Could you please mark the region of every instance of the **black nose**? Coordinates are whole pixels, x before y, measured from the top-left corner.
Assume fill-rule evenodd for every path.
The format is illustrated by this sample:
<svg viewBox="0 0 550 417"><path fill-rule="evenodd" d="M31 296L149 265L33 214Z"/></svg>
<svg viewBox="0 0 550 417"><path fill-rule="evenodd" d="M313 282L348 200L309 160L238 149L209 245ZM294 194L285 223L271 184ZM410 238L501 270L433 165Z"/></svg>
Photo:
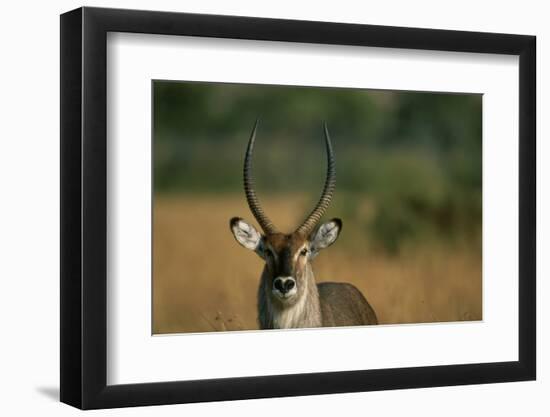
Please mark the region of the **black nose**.
<svg viewBox="0 0 550 417"><path fill-rule="evenodd" d="M287 293L288 292L295 287L295 282L293 278L288 278L286 279L276 278L273 284L274 288L281 292L283 294Z"/></svg>
<svg viewBox="0 0 550 417"><path fill-rule="evenodd" d="M295 284L294 280L290 279L289 279L284 282L283 287L285 291L283 292L287 292L290 291L293 287L294 289Z"/></svg>
<svg viewBox="0 0 550 417"><path fill-rule="evenodd" d="M285 288L284 282L280 279L276 279L274 282L274 287L282 293L286 292L285 291L284 286Z"/></svg>

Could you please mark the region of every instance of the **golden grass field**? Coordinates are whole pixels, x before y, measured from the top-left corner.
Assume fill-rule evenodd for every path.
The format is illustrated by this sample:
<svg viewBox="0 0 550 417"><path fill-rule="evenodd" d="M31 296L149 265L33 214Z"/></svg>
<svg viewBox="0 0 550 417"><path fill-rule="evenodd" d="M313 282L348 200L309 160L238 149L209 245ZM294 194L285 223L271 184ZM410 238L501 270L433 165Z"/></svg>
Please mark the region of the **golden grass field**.
<svg viewBox="0 0 550 417"><path fill-rule="evenodd" d="M256 293L263 264L261 259L238 244L230 233L228 224L231 217L238 216L254 222L243 195L222 195L216 196L155 196L153 240L153 334L257 329L256 316ZM344 226L338 241L319 255L312 264L317 281L347 281L358 287L373 306L381 324L480 320L482 316L482 265L479 247L425 244L393 256L372 250L367 236L359 232L343 218ZM299 196L285 196L284 198L268 197L262 198L262 204L280 229L289 231L296 226L308 209L306 199ZM369 204L365 201L365 210L369 211Z"/></svg>

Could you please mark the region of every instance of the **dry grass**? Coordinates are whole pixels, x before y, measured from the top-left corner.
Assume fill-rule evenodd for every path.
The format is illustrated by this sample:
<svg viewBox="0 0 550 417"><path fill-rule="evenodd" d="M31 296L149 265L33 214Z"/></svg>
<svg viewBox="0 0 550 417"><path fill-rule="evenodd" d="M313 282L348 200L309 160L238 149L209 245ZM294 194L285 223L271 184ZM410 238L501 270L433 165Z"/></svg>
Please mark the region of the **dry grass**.
<svg viewBox="0 0 550 417"><path fill-rule="evenodd" d="M229 217L239 216L252 220L243 197L239 195L201 196L156 197L154 209L153 274L153 333L193 332L256 329L256 293L262 262L255 254L242 248L234 240L228 228ZM481 254L475 250L442 248L434 245L416 248L396 257L377 254L369 249L368 238L353 230L353 225L345 224L340 240L314 260L314 270L318 281L347 281L357 286L372 304L382 324L445 321L480 320L482 316L482 303ZM281 229L290 230L300 219L294 213L306 213L306 200L297 196L284 199L262 199L263 203Z"/></svg>

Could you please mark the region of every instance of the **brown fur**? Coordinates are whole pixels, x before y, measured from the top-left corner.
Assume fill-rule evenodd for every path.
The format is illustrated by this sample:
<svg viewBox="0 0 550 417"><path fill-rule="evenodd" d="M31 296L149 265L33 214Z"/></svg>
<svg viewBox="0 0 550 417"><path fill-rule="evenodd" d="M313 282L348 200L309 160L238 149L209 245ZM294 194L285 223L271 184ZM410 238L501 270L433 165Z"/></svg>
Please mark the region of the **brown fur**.
<svg viewBox="0 0 550 417"><path fill-rule="evenodd" d="M324 282L317 284L320 300L323 327L329 327L379 324L376 315L373 309L361 292L357 288L351 284L345 283Z"/></svg>
<svg viewBox="0 0 550 417"><path fill-rule="evenodd" d="M270 273L274 277L279 276L302 275L307 260L303 257L298 257L297 262L294 262L294 257L296 253L303 245L307 243L307 239L298 233L294 233L289 235L280 233L264 236L264 250L270 250L275 254L275 259L266 258L266 264Z"/></svg>
<svg viewBox="0 0 550 417"><path fill-rule="evenodd" d="M264 236L263 250L266 263L261 279L258 294L258 320L261 328L266 329L278 328L275 317L282 314L285 308L289 309L295 307L304 298L304 304L300 311L300 318L289 322L294 327L329 327L378 324L377 318L373 309L360 291L352 284L327 282L317 284L307 256L299 256L297 252L308 243L308 239L297 233L287 235L278 233ZM296 300L283 303L271 294L273 279L279 276L294 276L297 282L298 296ZM264 254L269 250L273 252L273 258Z"/></svg>
<svg viewBox="0 0 550 417"><path fill-rule="evenodd" d="M257 253L265 262L258 291L258 321L261 329L317 327L348 326L377 324L376 314L361 292L351 284L329 282L317 284L311 266L311 260L323 249L331 245L337 238L342 228L341 219L334 219L322 225L309 237L297 231L290 234L276 233L269 233L262 235L252 226L237 217L230 220L230 228L237 241L245 247Z"/></svg>

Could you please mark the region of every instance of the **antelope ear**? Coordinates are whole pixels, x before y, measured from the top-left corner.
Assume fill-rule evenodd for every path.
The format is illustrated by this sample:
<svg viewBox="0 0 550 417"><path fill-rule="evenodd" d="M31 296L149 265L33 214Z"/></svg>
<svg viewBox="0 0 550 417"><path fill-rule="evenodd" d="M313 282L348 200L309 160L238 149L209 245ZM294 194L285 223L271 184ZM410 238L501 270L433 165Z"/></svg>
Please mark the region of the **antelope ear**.
<svg viewBox="0 0 550 417"><path fill-rule="evenodd" d="M230 220L230 228L236 240L244 247L250 250L256 251L260 250L261 242L261 234L251 225L246 222L241 218L235 217Z"/></svg>
<svg viewBox="0 0 550 417"><path fill-rule="evenodd" d="M325 248L329 246L335 242L339 235L341 231L342 227L342 221L338 218L334 218L328 222L321 225L316 231L313 235L313 237L310 241L310 248L312 257L316 256L320 250Z"/></svg>

